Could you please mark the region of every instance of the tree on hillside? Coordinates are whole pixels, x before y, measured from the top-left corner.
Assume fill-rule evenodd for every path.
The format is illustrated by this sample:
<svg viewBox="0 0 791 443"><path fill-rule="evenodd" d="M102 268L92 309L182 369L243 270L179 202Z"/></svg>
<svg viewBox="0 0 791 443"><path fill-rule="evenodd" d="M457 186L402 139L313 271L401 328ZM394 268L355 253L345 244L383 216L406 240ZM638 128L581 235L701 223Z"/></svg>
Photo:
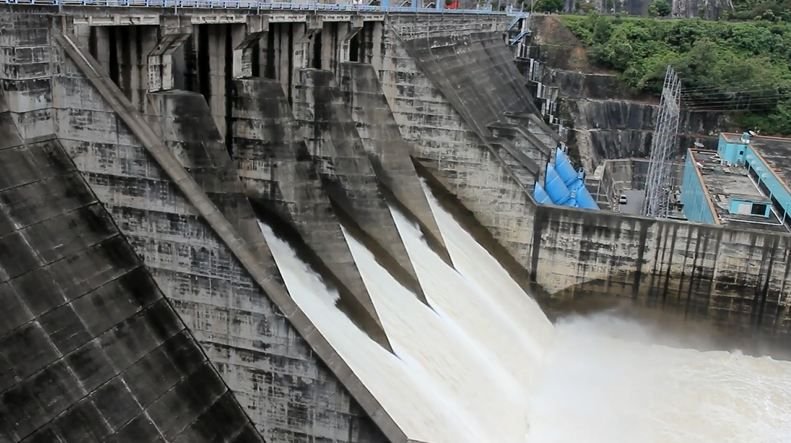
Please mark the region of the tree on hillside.
<svg viewBox="0 0 791 443"><path fill-rule="evenodd" d="M586 17L563 16L563 21L589 48L588 54L591 61L602 67L618 71L622 80L631 87L642 92L658 93L662 87L666 66L671 64L681 77L685 88L685 98L688 107L733 113L734 121L745 127L758 127L770 134L791 134L791 23L745 22L740 23L691 20L617 19L605 16L591 15Z"/></svg>
<svg viewBox="0 0 791 443"><path fill-rule="evenodd" d="M649 6L648 11L649 15L657 17L664 17L670 15L672 11L670 3L666 0L653 0Z"/></svg>
<svg viewBox="0 0 791 443"><path fill-rule="evenodd" d="M537 12L543 12L547 13L554 12L559 12L563 11L565 4L563 0L535 0L534 9Z"/></svg>

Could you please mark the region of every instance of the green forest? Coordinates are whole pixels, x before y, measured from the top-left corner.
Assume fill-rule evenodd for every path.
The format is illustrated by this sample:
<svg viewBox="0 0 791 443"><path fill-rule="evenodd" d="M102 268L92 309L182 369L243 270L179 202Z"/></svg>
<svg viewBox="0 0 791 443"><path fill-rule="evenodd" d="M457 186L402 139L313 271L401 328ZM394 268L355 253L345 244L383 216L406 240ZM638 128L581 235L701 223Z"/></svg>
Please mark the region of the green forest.
<svg viewBox="0 0 791 443"><path fill-rule="evenodd" d="M791 0L733 0L733 10L728 13L726 18L741 20L791 21Z"/></svg>
<svg viewBox="0 0 791 443"><path fill-rule="evenodd" d="M791 22L762 20L745 22L707 21L694 19L674 20L603 16L593 14L585 16L565 16L561 19L589 48L589 58L597 65L617 71L628 85L640 91L656 93L661 90L666 66L671 65L680 75L683 86L683 99L688 109L733 111L738 124L769 134L791 135Z"/></svg>

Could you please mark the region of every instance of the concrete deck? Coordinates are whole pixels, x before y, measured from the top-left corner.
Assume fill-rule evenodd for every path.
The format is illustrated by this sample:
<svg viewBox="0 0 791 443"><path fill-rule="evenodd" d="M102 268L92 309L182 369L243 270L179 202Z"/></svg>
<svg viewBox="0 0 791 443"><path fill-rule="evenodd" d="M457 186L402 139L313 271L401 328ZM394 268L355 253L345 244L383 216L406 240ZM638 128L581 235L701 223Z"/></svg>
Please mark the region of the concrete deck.
<svg viewBox="0 0 791 443"><path fill-rule="evenodd" d="M773 171L787 186L791 181L791 139L786 139L770 137L758 137L753 140L752 146L757 150Z"/></svg>
<svg viewBox="0 0 791 443"><path fill-rule="evenodd" d="M787 231L773 210L768 218L760 216L733 214L729 212L729 201L731 197L771 204L771 200L761 192L753 181L747 174L747 169L743 167L721 165L719 159L715 157L716 151L693 151L694 159L700 165L699 167L709 198L717 212L717 216L722 224L735 225L753 229L761 229L783 232Z"/></svg>

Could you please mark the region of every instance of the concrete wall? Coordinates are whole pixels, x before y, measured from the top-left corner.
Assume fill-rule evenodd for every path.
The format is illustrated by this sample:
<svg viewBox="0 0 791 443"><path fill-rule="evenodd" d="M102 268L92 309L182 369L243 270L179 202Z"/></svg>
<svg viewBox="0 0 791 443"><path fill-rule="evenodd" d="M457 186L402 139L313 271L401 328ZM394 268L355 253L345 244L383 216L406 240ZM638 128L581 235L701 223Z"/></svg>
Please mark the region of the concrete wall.
<svg viewBox="0 0 791 443"><path fill-rule="evenodd" d="M755 327L769 333L788 334L790 325L788 291L786 287L789 236L729 230L714 227L673 222L663 222L639 218L538 207L536 214L536 232L533 248L533 275L536 281L550 291L564 291L565 295L587 297L610 294L632 297L640 301L680 310L691 317L708 316L732 329Z"/></svg>
<svg viewBox="0 0 791 443"><path fill-rule="evenodd" d="M707 316L736 328L756 327L766 332L788 334L790 321L786 276L788 236L724 230L720 228L534 205L504 160L495 154L480 134L481 130L467 103L478 103L480 93L469 90L466 78L437 79L436 73L421 70L413 47L399 45L397 38L388 33L385 37L385 55L379 66L384 91L405 138L413 143L417 155L446 187L456 196L523 267L531 279L558 297L590 297L619 295L685 312L691 317ZM461 66L467 49L445 49L447 66ZM469 70L486 77L484 66L496 66L485 57L468 61ZM630 113L616 113L616 124L628 124Z"/></svg>
<svg viewBox="0 0 791 443"><path fill-rule="evenodd" d="M439 21L421 16L392 16L390 26L364 26L364 66L336 65L337 71L301 68L309 44L292 45L276 79L231 80L218 60L201 74L209 81L211 95L174 91L146 95L150 107L147 121L119 98L121 92L97 73L103 70L72 48L69 57L50 38L47 16L2 15L2 97L6 104L0 110L0 145L15 146L39 137L56 136L76 168L70 175L88 184L92 200L78 200L87 207L100 202L152 282L162 292L160 307L169 302L181 317L260 434L270 441L387 441L382 432L398 437L398 428L356 382L354 374L320 342L320 337L289 300L281 279L256 227L252 201L277 214L323 262L337 281L354 290L350 300L365 305L366 299L337 235L339 221L358 231L406 284L421 293L386 204L399 202L433 232L422 201L415 201L415 175L406 159L408 152L457 200L515 264L518 280L531 279L557 297L596 297L614 294L742 327L782 334L791 332L788 293L789 237L535 205L530 197L531 168L541 157L529 157L554 143L553 135L529 113L530 95L499 39L503 18L451 16ZM52 211L73 201L72 182L47 188L44 180L30 194L51 197L55 203L36 203ZM0 282L16 277L21 265L39 266L40 256L1 262ZM18 241L17 233L3 234L4 219L0 217L0 243ZM219 55L237 38L226 32L224 43L214 44ZM20 438L15 424L6 421L4 432ZM316 224L316 218L329 209L336 215ZM97 259L101 263L130 264L112 257ZM238 415L228 422L252 430ZM312 230L333 235L324 244ZM13 374L30 375L26 361ZM144 328L157 330L161 325L152 319ZM170 320L160 327L179 330ZM20 206L36 200L17 197ZM47 235L36 235L37 241L51 241ZM227 395L220 388L208 397ZM240 148L231 158L227 147ZM29 416L48 418L46 411ZM153 135L139 128L141 120ZM0 178L13 177L17 167Z"/></svg>
<svg viewBox="0 0 791 443"><path fill-rule="evenodd" d="M412 144L416 158L438 172L445 187L461 201L475 216L480 223L487 229L522 263L527 263L527 247L532 229L532 219L527 216L529 197L524 187L505 165L500 153L483 141L429 77L419 69L417 63L400 41L400 37L391 29L383 35L383 49L380 59L373 60L373 65L377 69L383 90L404 139Z"/></svg>
<svg viewBox="0 0 791 443"><path fill-rule="evenodd" d="M57 45L50 46L47 17L10 15L5 24L13 31L11 42L40 45L55 63L45 65L44 70L56 65L39 89L22 89L23 93L2 94L9 99L9 119L24 129L23 139L50 131L56 134L96 197L107 209L123 235L186 324L263 436L269 441L320 439L331 441L385 441L384 437L286 318L218 236L163 171L95 87ZM236 224L244 221L238 206L242 187L234 173L235 184L228 182L222 165L231 165L206 106L199 114L176 111L196 95L173 94L158 108L165 121L164 140L170 139L169 149L182 153L181 160L208 194L215 193L215 202ZM269 270L271 284L282 285L272 259L259 254L257 259ZM8 89L19 90L32 80L14 78L5 83ZM166 409L170 421L177 417L170 403Z"/></svg>
<svg viewBox="0 0 791 443"><path fill-rule="evenodd" d="M358 227L358 233L365 236L368 245L396 276L402 284L422 298L422 292L414 270L391 215L374 169L365 151L355 123L343 101L343 95L338 88L331 71L306 69L300 71L300 79L294 111L311 154L317 163L325 187L339 215Z"/></svg>
<svg viewBox="0 0 791 443"><path fill-rule="evenodd" d="M411 215L420 226L423 233L440 256L450 260L440 232L423 191L411 157L414 151L412 146L402 138L398 126L384 94L373 66L363 63L343 63L341 67L342 75L341 87L344 91L346 103L355 122L365 150L381 183L393 197L393 201L398 203L406 209L404 213Z"/></svg>
<svg viewBox="0 0 791 443"><path fill-rule="evenodd" d="M122 231L145 261L160 286L170 299L266 439L277 440L313 436L342 441L365 439L356 422L364 420L359 409L277 309L180 193L134 139L128 135L119 141L120 134L112 128L121 126L107 107L98 112L71 108L62 112L91 114L97 130L106 135L102 138L82 133L75 127L60 135L70 153L98 196L108 207ZM97 126L101 114L107 117L113 126ZM277 276L277 270L271 258L267 264L272 276ZM63 88L65 95L77 98L80 92ZM107 106L94 102L93 106Z"/></svg>
<svg viewBox="0 0 791 443"><path fill-rule="evenodd" d="M215 441L220 437L232 442L264 441L143 264L56 140L17 144L21 139L10 119L1 118L4 137L0 143L0 301L4 310L0 335L0 441L55 441L72 442L111 439L119 441Z"/></svg>
<svg viewBox="0 0 791 443"><path fill-rule="evenodd" d="M252 78L237 81L233 115L233 150L238 174L244 186L245 193L257 210L258 214L283 235L295 232L290 239L293 243L297 240L305 244L303 259L321 271L325 281L334 285L340 294L342 307L369 335L385 347L389 347L380 321L352 257L329 198L315 169L306 145L299 132L286 97L276 80Z"/></svg>

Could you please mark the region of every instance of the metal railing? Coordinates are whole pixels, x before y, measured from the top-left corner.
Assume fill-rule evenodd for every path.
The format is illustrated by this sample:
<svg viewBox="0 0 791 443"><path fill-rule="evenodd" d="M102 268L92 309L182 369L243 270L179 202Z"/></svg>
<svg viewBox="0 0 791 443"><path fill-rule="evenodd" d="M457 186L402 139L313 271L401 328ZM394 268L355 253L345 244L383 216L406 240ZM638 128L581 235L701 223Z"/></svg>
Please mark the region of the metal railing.
<svg viewBox="0 0 791 443"><path fill-rule="evenodd" d="M424 13L505 15L513 17L528 17L527 12L510 7L504 11L494 11L491 6L474 9L449 9L403 6L387 6L360 4L305 3L275 2L269 2L257 0L0 0L0 4L22 5L57 6L133 7L176 8L211 9L252 9L258 11L328 11L351 12L392 13Z"/></svg>

